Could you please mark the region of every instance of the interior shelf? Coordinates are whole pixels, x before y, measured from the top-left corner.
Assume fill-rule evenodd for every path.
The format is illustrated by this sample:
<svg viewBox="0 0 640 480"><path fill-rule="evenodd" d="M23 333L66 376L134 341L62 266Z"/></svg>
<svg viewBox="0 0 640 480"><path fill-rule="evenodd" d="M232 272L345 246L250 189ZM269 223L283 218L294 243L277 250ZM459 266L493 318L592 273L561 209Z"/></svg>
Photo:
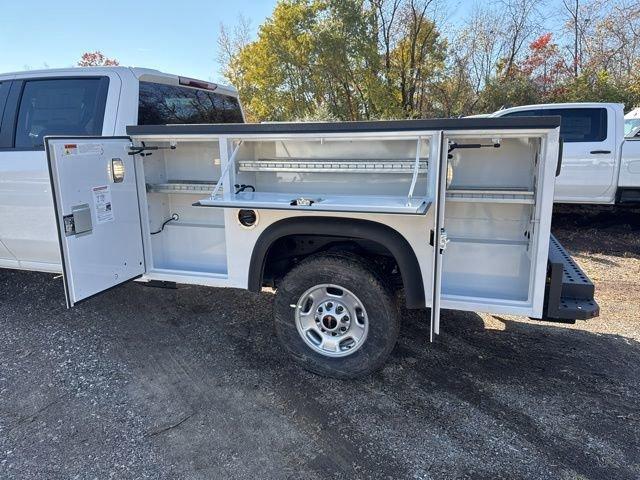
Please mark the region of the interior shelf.
<svg viewBox="0 0 640 480"><path fill-rule="evenodd" d="M424 215L432 203L423 198L415 198L408 202L407 196L339 195L322 196L318 195L304 195L305 199L313 201L310 205L296 205L295 201L299 199L300 195L284 193L266 192L243 192L233 195L231 199L217 198L213 199L207 198L193 204L194 206L209 207L228 207L235 208L319 211L354 212L385 213Z"/></svg>
<svg viewBox="0 0 640 480"><path fill-rule="evenodd" d="M451 188L447 190L446 195L447 200L451 201L468 202L490 202L511 203L534 204L535 200L535 192L524 188L510 187L485 189L487 188L477 188L465 187L463 188Z"/></svg>
<svg viewBox="0 0 640 480"><path fill-rule="evenodd" d="M333 173L337 172L354 173L413 173L415 166L415 158L373 159L353 159L347 160L315 158L303 159L264 158L255 160L237 160L239 171L252 172L274 172L278 171L291 172L320 173ZM426 173L428 160L423 158L418 162L418 173Z"/></svg>
<svg viewBox="0 0 640 480"><path fill-rule="evenodd" d="M146 185L147 192L173 194L196 194L200 195L209 193L210 194L215 188L217 181L178 180L170 180L165 183L151 184Z"/></svg>
<svg viewBox="0 0 640 480"><path fill-rule="evenodd" d="M529 240L527 239L518 240L508 239L499 239L493 238L489 239L483 238L465 237L461 237L449 236L448 238L451 242L460 243L482 244L497 245L511 245L515 246L519 245L523 245L525 246L529 244Z"/></svg>

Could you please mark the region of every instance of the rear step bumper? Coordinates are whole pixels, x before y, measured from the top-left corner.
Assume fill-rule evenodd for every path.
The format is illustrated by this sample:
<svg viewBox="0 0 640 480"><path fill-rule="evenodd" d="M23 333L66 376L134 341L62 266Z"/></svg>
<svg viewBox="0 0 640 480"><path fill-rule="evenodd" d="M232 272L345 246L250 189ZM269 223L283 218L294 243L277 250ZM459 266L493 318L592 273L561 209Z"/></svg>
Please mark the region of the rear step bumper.
<svg viewBox="0 0 640 480"><path fill-rule="evenodd" d="M549 249L547 279L545 294L545 301L542 320L566 323L575 323L575 320L585 320L599 315L599 307L594 298L594 285L553 235L551 235Z"/></svg>

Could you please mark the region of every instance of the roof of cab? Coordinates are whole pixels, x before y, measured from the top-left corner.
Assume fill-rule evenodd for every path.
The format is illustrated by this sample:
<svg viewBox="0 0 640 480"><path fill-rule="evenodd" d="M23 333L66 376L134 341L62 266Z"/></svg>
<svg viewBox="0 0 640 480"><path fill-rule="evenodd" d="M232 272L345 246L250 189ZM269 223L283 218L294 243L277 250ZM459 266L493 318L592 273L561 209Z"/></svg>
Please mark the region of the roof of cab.
<svg viewBox="0 0 640 480"><path fill-rule="evenodd" d="M131 73L139 80L143 81L147 80L152 81L163 81L178 84L180 76L159 71L160 70L138 67L114 66L97 66L95 67L78 67L32 70L14 72L0 73L0 80L5 79L12 79L24 77L32 77L37 76L41 77L54 76L59 76L67 74L77 74L79 70L99 74L104 74L110 72L115 72L119 74L126 72ZM231 86L216 84L218 90L222 93L233 96L238 96L237 90Z"/></svg>
<svg viewBox="0 0 640 480"><path fill-rule="evenodd" d="M489 114L492 117L498 117L506 113L535 109L546 109L569 108L598 108L610 106L616 109L623 111L624 107L624 104L618 103L592 102L567 102L563 103L554 103L536 104L516 106L502 109Z"/></svg>

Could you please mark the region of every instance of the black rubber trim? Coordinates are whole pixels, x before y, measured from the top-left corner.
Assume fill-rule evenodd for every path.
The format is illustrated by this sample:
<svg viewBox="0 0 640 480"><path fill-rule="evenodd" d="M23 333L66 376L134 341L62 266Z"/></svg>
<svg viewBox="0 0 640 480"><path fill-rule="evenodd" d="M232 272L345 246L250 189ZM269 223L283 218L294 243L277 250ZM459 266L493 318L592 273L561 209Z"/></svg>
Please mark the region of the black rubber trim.
<svg viewBox="0 0 640 480"><path fill-rule="evenodd" d="M10 90L7 97L2 120L2 129L0 132L0 146L3 151L12 150L13 148L20 100L24 83L24 80L13 80L11 83Z"/></svg>
<svg viewBox="0 0 640 480"><path fill-rule="evenodd" d="M12 82L11 80L0 81L0 139L3 139L2 133L2 129L3 121L2 121L6 103L11 88ZM2 144L3 140L0 140L0 148L5 145Z"/></svg>
<svg viewBox="0 0 640 480"><path fill-rule="evenodd" d="M556 172L555 176L557 177L560 175L562 167L563 150L564 146L564 141L561 139L559 139L558 150L558 156L557 163Z"/></svg>
<svg viewBox="0 0 640 480"><path fill-rule="evenodd" d="M376 242L388 249L394 257L400 269L405 291L407 309L425 308L425 296L423 280L418 261L414 251L406 239L396 230L380 223L365 220L346 218L312 217L298 217L281 220L267 227L257 240L252 253L248 276L248 290L257 292L261 290L266 257L271 246L280 238L291 235L318 235L364 239Z"/></svg>
<svg viewBox="0 0 640 480"><path fill-rule="evenodd" d="M127 135L164 135L197 134L294 134L345 132L381 132L406 131L489 129L540 129L556 128L560 126L561 116L550 116L546 117L497 117L409 120L337 122L316 123L312 122L276 123L214 124L168 125L147 125L127 126Z"/></svg>
<svg viewBox="0 0 640 480"><path fill-rule="evenodd" d="M51 152L49 145L49 140L61 140L92 139L123 139L132 140L127 136L114 136L110 137L98 136L44 136L44 142L49 176L57 230L63 275L63 283L67 308L72 308L70 291L67 279L68 274L66 267L63 244L64 235L60 227L61 223L59 213L56 191L56 185L53 178ZM142 274L126 280L103 291L107 291L115 287L134 279L142 277ZM94 294L73 304L75 305L96 295Z"/></svg>
<svg viewBox="0 0 640 480"><path fill-rule="evenodd" d="M636 187L618 187L616 194L615 204L636 205L640 205L640 188Z"/></svg>

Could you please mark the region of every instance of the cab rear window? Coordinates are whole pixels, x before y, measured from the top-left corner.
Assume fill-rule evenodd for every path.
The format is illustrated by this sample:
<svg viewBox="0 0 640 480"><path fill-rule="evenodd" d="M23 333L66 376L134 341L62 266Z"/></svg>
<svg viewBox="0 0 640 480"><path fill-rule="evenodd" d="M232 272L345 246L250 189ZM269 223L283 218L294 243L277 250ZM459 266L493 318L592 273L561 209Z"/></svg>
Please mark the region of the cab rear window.
<svg viewBox="0 0 640 480"><path fill-rule="evenodd" d="M138 125L188 124L213 123L244 123L241 109L238 100L233 97L215 92L179 86L161 84L149 82L140 82L139 106L138 111Z"/></svg>

